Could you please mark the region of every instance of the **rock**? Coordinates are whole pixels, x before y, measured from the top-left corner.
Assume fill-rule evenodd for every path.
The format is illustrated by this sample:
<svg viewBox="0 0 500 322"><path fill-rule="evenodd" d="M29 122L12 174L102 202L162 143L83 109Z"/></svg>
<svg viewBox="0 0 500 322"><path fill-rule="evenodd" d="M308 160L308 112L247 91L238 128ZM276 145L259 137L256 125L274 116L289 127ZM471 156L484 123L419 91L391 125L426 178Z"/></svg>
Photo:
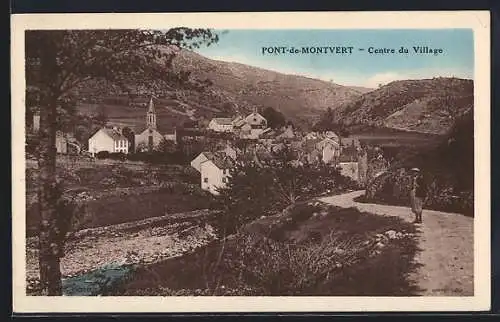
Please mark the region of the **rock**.
<svg viewBox="0 0 500 322"><path fill-rule="evenodd" d="M339 254L344 254L345 252L345 250L341 248L336 248L334 251L334 253Z"/></svg>
<svg viewBox="0 0 500 322"><path fill-rule="evenodd" d="M386 231L385 234L389 239L395 239L396 237L396 233L397 235L396 231L392 230L388 230L390 231Z"/></svg>

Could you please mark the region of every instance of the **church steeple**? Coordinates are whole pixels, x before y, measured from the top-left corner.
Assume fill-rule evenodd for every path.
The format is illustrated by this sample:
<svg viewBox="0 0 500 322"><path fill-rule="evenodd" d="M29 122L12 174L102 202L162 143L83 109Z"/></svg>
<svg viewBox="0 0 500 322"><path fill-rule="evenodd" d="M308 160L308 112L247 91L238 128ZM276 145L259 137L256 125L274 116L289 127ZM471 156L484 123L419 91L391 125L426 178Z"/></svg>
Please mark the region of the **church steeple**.
<svg viewBox="0 0 500 322"><path fill-rule="evenodd" d="M153 102L153 98L151 97L148 108L147 115L147 127L151 129L156 129L156 114Z"/></svg>

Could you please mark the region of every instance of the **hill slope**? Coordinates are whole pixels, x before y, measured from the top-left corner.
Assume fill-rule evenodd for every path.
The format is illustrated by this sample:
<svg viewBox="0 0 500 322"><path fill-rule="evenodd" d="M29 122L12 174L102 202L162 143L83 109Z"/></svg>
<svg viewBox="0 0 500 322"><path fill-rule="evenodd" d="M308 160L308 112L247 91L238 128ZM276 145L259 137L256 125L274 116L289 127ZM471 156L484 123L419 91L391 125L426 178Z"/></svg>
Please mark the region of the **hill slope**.
<svg viewBox="0 0 500 322"><path fill-rule="evenodd" d="M351 88L324 81L293 75L287 75L242 64L212 60L190 51L183 50L174 58L173 63L174 68L177 72L188 73L190 78L199 86L189 88L172 86L161 90L161 109L166 112L164 117L172 116L177 119L209 119L216 115L223 116L229 116L239 112L246 113L256 108L260 110L270 106L283 113L288 119L301 126L308 127L313 124L328 107L335 108L360 96L366 89L357 87ZM93 97L92 101L96 102L105 97L129 97L116 88L112 88L101 83L87 83L85 87L80 89L79 94L88 97ZM139 99L147 100L149 95L147 87L128 79L128 85L137 95ZM144 123L144 116L141 115L137 122ZM125 101L124 106L130 105Z"/></svg>
<svg viewBox="0 0 500 322"><path fill-rule="evenodd" d="M366 93L351 101L343 104L333 111L333 122L340 123L347 125L360 124L438 134L445 134L452 126L457 118L472 109L474 101L473 94L473 81L455 78L439 78L430 79L394 81L373 91Z"/></svg>
<svg viewBox="0 0 500 322"><path fill-rule="evenodd" d="M370 201L409 205L409 176L408 172L402 169L417 167L421 169L427 185L427 200L426 207L433 209L464 213L473 216L474 204L474 124L473 111L470 110L457 119L454 125L441 142L434 147L418 151L407 152L395 162L389 171L372 181L367 187L367 199Z"/></svg>

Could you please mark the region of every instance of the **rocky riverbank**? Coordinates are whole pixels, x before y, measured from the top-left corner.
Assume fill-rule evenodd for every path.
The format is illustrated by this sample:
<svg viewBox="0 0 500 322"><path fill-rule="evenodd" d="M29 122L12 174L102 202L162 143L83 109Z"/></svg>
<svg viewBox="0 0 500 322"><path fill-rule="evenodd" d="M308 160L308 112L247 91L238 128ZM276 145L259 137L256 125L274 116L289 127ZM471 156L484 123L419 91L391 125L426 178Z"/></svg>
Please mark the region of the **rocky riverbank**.
<svg viewBox="0 0 500 322"><path fill-rule="evenodd" d="M74 277L105 266L110 265L147 264L181 255L189 251L204 245L216 238L211 226L203 223L202 219L212 212L208 210L200 210L191 212L152 218L135 222L84 230L77 233L67 244L65 256L61 260L61 271L64 278ZM28 293L36 291L39 275L37 237L27 238L26 256L27 268L26 274L27 278L27 289Z"/></svg>

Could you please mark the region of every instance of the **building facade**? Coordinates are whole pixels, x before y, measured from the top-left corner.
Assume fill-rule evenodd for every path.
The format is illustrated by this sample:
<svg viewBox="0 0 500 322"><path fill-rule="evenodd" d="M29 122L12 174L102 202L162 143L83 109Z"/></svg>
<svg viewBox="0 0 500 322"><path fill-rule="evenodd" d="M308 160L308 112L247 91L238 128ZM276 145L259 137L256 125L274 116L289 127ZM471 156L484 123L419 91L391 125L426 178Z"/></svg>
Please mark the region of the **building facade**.
<svg viewBox="0 0 500 322"><path fill-rule="evenodd" d="M121 134L119 130L115 128L101 128L93 135L88 139L89 152L94 155L102 151L106 151L110 153L114 153L119 152L127 154L129 151L129 143L127 138Z"/></svg>
<svg viewBox="0 0 500 322"><path fill-rule="evenodd" d="M158 131L157 126L157 117L155 107L153 101L151 97L146 114L146 128L138 134L135 135L135 148L136 152L153 151L158 149L164 139L163 135Z"/></svg>

